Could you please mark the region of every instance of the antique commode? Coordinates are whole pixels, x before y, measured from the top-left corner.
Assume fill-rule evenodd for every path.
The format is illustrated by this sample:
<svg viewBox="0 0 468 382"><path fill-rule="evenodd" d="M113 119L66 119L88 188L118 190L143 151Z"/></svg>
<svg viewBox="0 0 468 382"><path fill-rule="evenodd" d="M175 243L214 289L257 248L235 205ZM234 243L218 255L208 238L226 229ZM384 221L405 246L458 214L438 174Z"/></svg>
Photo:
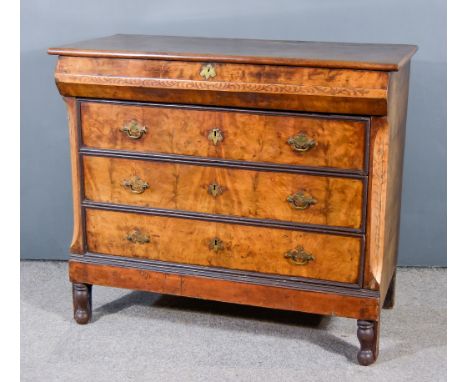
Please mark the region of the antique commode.
<svg viewBox="0 0 468 382"><path fill-rule="evenodd" d="M410 61L417 47L407 45L354 44L117 35L51 49L48 53L59 55L55 78L68 109L72 165L74 224L69 271L73 287L74 317L82 325L91 319L91 288L93 284L358 319L359 363L369 366L377 357L381 308L393 307L398 237L403 155Z"/></svg>

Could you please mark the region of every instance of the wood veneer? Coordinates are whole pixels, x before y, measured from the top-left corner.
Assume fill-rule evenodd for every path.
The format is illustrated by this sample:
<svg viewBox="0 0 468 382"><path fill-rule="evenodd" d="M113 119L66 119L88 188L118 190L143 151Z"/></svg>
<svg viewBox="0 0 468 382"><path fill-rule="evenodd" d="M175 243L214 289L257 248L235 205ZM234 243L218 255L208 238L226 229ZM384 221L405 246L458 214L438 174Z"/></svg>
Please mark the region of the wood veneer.
<svg viewBox="0 0 468 382"><path fill-rule="evenodd" d="M361 238L355 237L337 236L296 231L243 226L216 222L197 222L169 217L152 216L128 213L87 209L86 213L87 249L92 252L120 256L141 258L183 263L284 275L306 277L354 284L358 282L361 251ZM315 258L305 265L294 265L284 256L288 251L293 250L300 245ZM128 241L128 235L137 229L149 242L143 243ZM222 249L217 250L209 247L214 239L220 241ZM270 248L271 243L275 243L274 249Z"/></svg>
<svg viewBox="0 0 468 382"><path fill-rule="evenodd" d="M267 162L316 167L326 167L347 170L366 171L365 160L369 118L330 117L296 114L224 110L189 107L170 107L162 105L145 106L111 103L81 102L82 144L91 148L175 154L245 161ZM304 133L311 139L316 140L316 146L305 152L294 151L288 143L288 139L300 133ZM131 139L122 132L121 128L131 121L135 121L146 127L146 134L140 139ZM208 138L209 132L214 128L220 129L223 140L215 145Z"/></svg>
<svg viewBox="0 0 468 382"><path fill-rule="evenodd" d="M362 366L374 363L379 353L380 309L393 307L395 285L404 144L410 61L417 47L409 45L324 43L118 35L50 49L48 53L59 55L55 76L57 87L67 103L71 146L74 223L70 267L76 322L83 324L92 320L91 289L96 284L274 308L348 317L358 319L357 335L361 346L356 357ZM303 211L293 211L284 198L299 190L310 193L318 202ZM315 147L300 153L292 151L288 139L302 132L315 141ZM130 193L120 185L127 176L138 176L148 183L141 194ZM139 139L131 139L120 130L132 121L144 130ZM225 188L216 198L207 192L207 185L215 183ZM211 129L219 129L223 140L213 144Z"/></svg>
<svg viewBox="0 0 468 382"><path fill-rule="evenodd" d="M84 41L60 47L50 48L48 53L62 56L126 58L165 59L188 61L211 61L264 64L271 65L304 66L318 68L341 68L386 71L397 71L408 61L418 48L414 45L400 44L369 44L301 41L292 41L190 37L136 35L118 34L111 36Z"/></svg>
<svg viewBox="0 0 468 382"><path fill-rule="evenodd" d="M162 208L265 219L282 220L301 223L361 229L364 189L362 180L356 179L328 177L228 169L221 167L207 167L90 156L83 156L84 192L86 199L99 202ZM293 203L288 202L288 196L294 196L299 192L315 199L315 203L302 210L297 209ZM122 184L136 177L147 184L148 188L136 194ZM208 191L210 186L216 185L219 191L215 196Z"/></svg>
<svg viewBox="0 0 468 382"><path fill-rule="evenodd" d="M366 115L385 115L387 110L387 95L388 73L357 70L352 70L305 68L292 68L285 66L245 65L210 63L219 72L223 72L222 80L202 78L199 74L206 62L197 62L159 61L155 60L81 57L66 57L59 57L55 74L56 81L60 94L78 97L123 100L135 100L152 102L199 104L219 106L252 107L252 100L257 108L269 110L285 110Z"/></svg>

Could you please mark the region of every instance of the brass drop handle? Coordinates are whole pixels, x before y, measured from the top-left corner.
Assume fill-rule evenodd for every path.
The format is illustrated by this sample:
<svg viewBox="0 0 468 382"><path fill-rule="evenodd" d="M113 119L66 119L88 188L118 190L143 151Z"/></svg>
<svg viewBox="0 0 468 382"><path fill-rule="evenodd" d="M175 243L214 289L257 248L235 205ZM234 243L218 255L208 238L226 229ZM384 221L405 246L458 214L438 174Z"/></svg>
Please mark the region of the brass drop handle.
<svg viewBox="0 0 468 382"><path fill-rule="evenodd" d="M287 252L284 256L291 263L294 265L306 265L311 261L315 260L314 256L307 252L306 252L302 246L297 246L296 249L291 250Z"/></svg>
<svg viewBox="0 0 468 382"><path fill-rule="evenodd" d="M148 236L143 233L138 229L134 229L127 234L126 239L131 242L137 244L142 244L149 243L150 241L149 236Z"/></svg>
<svg viewBox="0 0 468 382"><path fill-rule="evenodd" d="M224 250L224 244L222 240L217 237L215 237L210 241L209 245L209 249L215 252L218 252Z"/></svg>
<svg viewBox="0 0 468 382"><path fill-rule="evenodd" d="M224 192L224 188L218 184L217 183L213 183L208 186L208 193L214 197L216 198L217 196L222 194Z"/></svg>
<svg viewBox="0 0 468 382"><path fill-rule="evenodd" d="M224 137L222 131L218 128L214 128L210 130L208 134L208 139L216 146L218 143L223 141Z"/></svg>
<svg viewBox="0 0 468 382"><path fill-rule="evenodd" d="M289 196L288 195L287 200L291 208L298 210L304 210L317 203L317 200L311 196L307 194L302 191L299 191Z"/></svg>
<svg viewBox="0 0 468 382"><path fill-rule="evenodd" d="M215 67L211 64L205 64L207 65L203 65L200 72L200 76L207 80L216 76L216 72Z"/></svg>
<svg viewBox="0 0 468 382"><path fill-rule="evenodd" d="M310 138L304 133L300 133L290 138L289 138L287 142L290 146L292 150L299 152L305 152L315 147L316 147L317 143L316 141Z"/></svg>
<svg viewBox="0 0 468 382"><path fill-rule="evenodd" d="M124 132L130 139L132 139L136 140L142 138L147 132L147 128L139 123L135 120L133 120L121 127L120 131Z"/></svg>
<svg viewBox="0 0 468 382"><path fill-rule="evenodd" d="M139 194L143 193L145 190L149 188L149 184L137 176L131 177L133 178L123 180L122 184L121 184L124 188L132 193Z"/></svg>

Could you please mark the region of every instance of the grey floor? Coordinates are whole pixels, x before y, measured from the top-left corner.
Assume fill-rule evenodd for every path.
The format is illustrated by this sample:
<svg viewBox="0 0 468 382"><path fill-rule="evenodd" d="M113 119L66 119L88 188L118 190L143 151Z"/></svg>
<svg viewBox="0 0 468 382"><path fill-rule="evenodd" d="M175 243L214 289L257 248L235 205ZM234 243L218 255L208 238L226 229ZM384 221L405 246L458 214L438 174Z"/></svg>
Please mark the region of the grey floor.
<svg viewBox="0 0 468 382"><path fill-rule="evenodd" d="M339 318L321 318L310 315L255 308L110 288L93 287L94 321L87 326L79 326L72 321L71 288L67 278L66 262L21 262L21 380L37 382L164 381L260 381L264 382L283 381L446 381L446 269L403 268L398 270L397 301L395 309L383 311L379 361L371 367L361 367L356 364L357 341L355 320Z"/></svg>

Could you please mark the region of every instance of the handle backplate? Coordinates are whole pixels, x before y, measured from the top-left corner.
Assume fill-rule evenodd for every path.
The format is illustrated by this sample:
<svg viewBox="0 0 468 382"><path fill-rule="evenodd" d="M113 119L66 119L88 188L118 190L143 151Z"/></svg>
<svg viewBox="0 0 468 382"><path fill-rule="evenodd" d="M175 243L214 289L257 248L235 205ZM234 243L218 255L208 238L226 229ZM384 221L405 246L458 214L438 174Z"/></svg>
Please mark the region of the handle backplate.
<svg viewBox="0 0 468 382"><path fill-rule="evenodd" d="M304 210L317 203L317 200L308 194L302 191L299 191L289 196L288 195L287 200L291 208L298 210Z"/></svg>
<svg viewBox="0 0 468 382"><path fill-rule="evenodd" d="M121 131L125 133L130 139L134 139L136 140L142 138L147 132L147 128L139 123L135 120L132 120L123 126L120 130Z"/></svg>
<svg viewBox="0 0 468 382"><path fill-rule="evenodd" d="M291 263L294 265L300 265L298 266L306 265L311 261L315 260L314 256L307 252L306 252L302 246L297 246L296 248L287 252L284 256Z"/></svg>
<svg viewBox="0 0 468 382"><path fill-rule="evenodd" d="M137 176L133 177L122 181L122 185L124 188L132 193L139 194L143 193L145 190L149 188L149 184Z"/></svg>
<svg viewBox="0 0 468 382"><path fill-rule="evenodd" d="M140 230L138 229L134 229L127 234L126 239L132 243L141 244L149 243L150 242L150 238Z"/></svg>
<svg viewBox="0 0 468 382"><path fill-rule="evenodd" d="M299 133L299 134L289 138L287 142L290 146L292 150L299 152L305 152L315 147L316 147L317 143L316 141L308 137L307 134L303 133Z"/></svg>

